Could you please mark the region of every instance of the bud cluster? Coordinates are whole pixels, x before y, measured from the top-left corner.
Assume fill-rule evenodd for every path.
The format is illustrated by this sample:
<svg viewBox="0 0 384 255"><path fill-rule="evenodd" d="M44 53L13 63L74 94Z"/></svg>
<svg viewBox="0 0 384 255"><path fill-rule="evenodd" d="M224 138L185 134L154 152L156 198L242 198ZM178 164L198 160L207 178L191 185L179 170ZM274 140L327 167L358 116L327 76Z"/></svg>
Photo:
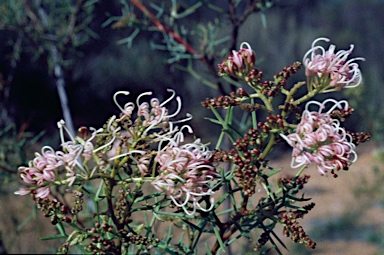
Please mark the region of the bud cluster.
<svg viewBox="0 0 384 255"><path fill-rule="evenodd" d="M259 157L261 153L261 149L263 145L263 140L261 135L259 131L255 129L251 128L242 138L238 138L236 142L233 144L236 149L231 149L231 154L233 162L236 166L234 174L239 180L239 186L242 187L246 196L250 196L254 194L256 186L257 178L256 178L259 173L260 162Z"/></svg>
<svg viewBox="0 0 384 255"><path fill-rule="evenodd" d="M260 235L260 236L254 249L254 251L260 251L263 246L270 240L270 231L266 231L264 232Z"/></svg>
<svg viewBox="0 0 384 255"><path fill-rule="evenodd" d="M302 214L293 213L289 213L283 212L280 216L281 222L284 226L283 231L284 236L292 238L291 239L291 240L297 243L302 243L304 244L309 248L315 249L316 243L309 238L309 237L304 230L302 226L300 226L296 219L302 217Z"/></svg>
<svg viewBox="0 0 384 255"><path fill-rule="evenodd" d="M75 198L74 203L74 205L72 209L71 210L72 213L74 214L78 213L83 210L83 204L84 202L83 197L83 193L78 191L74 191L73 193Z"/></svg>
<svg viewBox="0 0 384 255"><path fill-rule="evenodd" d="M263 75L263 74L262 70L256 69L258 68L254 68L247 74L247 78L246 76L245 81L250 82L248 83L252 86L254 86L260 83L262 79Z"/></svg>
<svg viewBox="0 0 384 255"><path fill-rule="evenodd" d="M277 115L275 116L271 115L266 117L266 121L264 122L259 122L258 124L258 128L263 132L267 134L270 130L275 129L284 129L284 123L283 119L281 115Z"/></svg>
<svg viewBox="0 0 384 255"><path fill-rule="evenodd" d="M115 206L116 214L115 212L116 218L120 224L127 223L131 222L130 221L129 217L127 217L126 213L128 206L127 198L129 192L125 191L122 189L120 189L119 192Z"/></svg>
<svg viewBox="0 0 384 255"><path fill-rule="evenodd" d="M160 241L160 239L152 237L147 237L132 233L133 232L128 232L130 233L127 233L125 238L123 239L124 243L132 243L138 245L142 245L146 247L148 247L152 245L157 245Z"/></svg>
<svg viewBox="0 0 384 255"><path fill-rule="evenodd" d="M52 200L48 198L36 198L37 208L40 209L45 217L50 218L52 224L55 225L59 222L63 221L66 222L72 222L72 219L67 216L69 210L68 209L64 204L59 201L55 199Z"/></svg>
<svg viewBox="0 0 384 255"><path fill-rule="evenodd" d="M102 217L103 221L104 222L100 223L96 221L93 228L87 229L87 233L86 235L90 238L91 242L83 248L88 252L94 254L114 254L119 253L119 249L115 243L115 241L111 237L116 234L114 226L109 224L105 220L103 216Z"/></svg>
<svg viewBox="0 0 384 255"><path fill-rule="evenodd" d="M261 90L260 91L261 94L264 94L270 97L276 97L280 93L282 88L285 88L288 77L289 78L298 71L301 66L301 62L296 62L291 65L283 68L283 70L279 72L274 75L274 81L264 81L260 83Z"/></svg>
<svg viewBox="0 0 384 255"><path fill-rule="evenodd" d="M299 120L301 118L302 112L301 108L295 104L290 102L284 102L284 104L279 107L279 109L285 112L292 113L294 114L295 118Z"/></svg>
<svg viewBox="0 0 384 255"><path fill-rule="evenodd" d="M220 96L219 97L210 99L208 97L205 101L201 102L202 106L206 108L211 108L209 107L218 108L227 108L231 106L236 106L241 104L242 100L242 98L247 97L248 97L247 93L243 90L239 89L235 92L230 92L230 95Z"/></svg>
<svg viewBox="0 0 384 255"><path fill-rule="evenodd" d="M113 240L109 240L98 235L96 235L91 238L91 243L86 246L85 247L85 251L92 254L119 254L119 248L118 248Z"/></svg>
<svg viewBox="0 0 384 255"><path fill-rule="evenodd" d="M298 72L299 68L300 69L302 65L302 63L297 61L292 64L283 68L283 70L279 72L274 75L275 83L277 84L281 83L283 87L286 85L286 81L293 75Z"/></svg>
<svg viewBox="0 0 384 255"><path fill-rule="evenodd" d="M349 106L345 109L337 109L333 110L330 114L331 117L335 119L339 119L341 122L345 121L345 119L349 117L353 114L354 110L351 106Z"/></svg>
<svg viewBox="0 0 384 255"><path fill-rule="evenodd" d="M307 183L310 177L309 175L304 175L302 176L286 178L281 178L279 182L284 188L284 189L289 190L292 194L296 194L299 190L303 189L305 184Z"/></svg>
<svg viewBox="0 0 384 255"><path fill-rule="evenodd" d="M364 142L370 140L371 136L372 135L368 132L355 132L347 131L347 135L348 133L352 138L352 143L356 145L360 145L359 144Z"/></svg>

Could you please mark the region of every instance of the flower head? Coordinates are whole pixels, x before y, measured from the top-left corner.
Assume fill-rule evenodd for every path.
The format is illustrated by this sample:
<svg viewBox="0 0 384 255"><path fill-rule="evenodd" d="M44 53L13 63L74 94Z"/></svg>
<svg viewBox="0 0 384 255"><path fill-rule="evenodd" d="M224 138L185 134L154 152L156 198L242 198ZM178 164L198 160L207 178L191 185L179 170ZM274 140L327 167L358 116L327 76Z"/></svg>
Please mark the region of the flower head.
<svg viewBox="0 0 384 255"><path fill-rule="evenodd" d="M94 152L102 150L106 153L109 161L135 154L141 155L139 160L134 160L142 176L148 174L148 168L149 162L147 156L142 156L147 153L145 151L150 145L165 140L170 141L174 135L178 132L178 128L174 124L190 120L192 116L188 113L186 118L179 120L172 120L181 112L181 100L171 88L166 91L173 93L170 97L163 102L154 97L149 100L143 102L142 98L152 95L152 92L144 92L137 97L136 102L128 102L122 107L117 101L117 96L121 94L126 95L130 93L126 91L120 91L114 94L114 100L117 106L121 111L120 118L113 117L108 121L107 128L96 136L104 136L109 142L97 148ZM177 103L177 109L171 113L165 105L174 99Z"/></svg>
<svg viewBox="0 0 384 255"><path fill-rule="evenodd" d="M50 194L50 190L47 184L56 181L56 174L60 166L65 164L61 157L59 152L55 152L51 147L46 146L42 148L41 154L36 152L35 159L30 162L28 167L19 167L20 177L23 181L25 183L33 187L30 188L22 188L15 194L21 195L25 195L30 193L34 193L36 197L44 198Z"/></svg>
<svg viewBox="0 0 384 255"><path fill-rule="evenodd" d="M204 211L210 211L213 207L213 198L210 199L210 205L208 209L201 206L199 201L202 197L214 194L209 184L212 180L219 176L212 165L211 159L211 151L197 139L194 143L188 143L181 145L177 143L170 143L163 149L159 151L155 158L155 162L159 165L158 169L159 173L157 177L152 183L155 188L160 191L165 191L177 207L181 207L188 215L192 215L197 209ZM192 212L189 211L189 202L192 202Z"/></svg>
<svg viewBox="0 0 384 255"><path fill-rule="evenodd" d="M306 69L306 77L314 77L326 80L330 79L329 85L337 89L349 88L358 86L361 82L362 78L358 64L354 61L360 60L364 60L364 58L353 58L348 60L349 55L353 52L354 45L351 44L349 50L341 50L335 53L335 45L330 45L329 49L327 50L320 46L316 45L317 42L322 41L329 42L329 38L317 38L312 44L312 48L303 56L303 63Z"/></svg>
<svg viewBox="0 0 384 255"><path fill-rule="evenodd" d="M248 73L252 70L255 64L256 58L254 53L248 43L243 42L240 46L240 50L238 51L233 50L231 54L227 58L223 60L221 64L218 64L219 74L221 76L227 74L229 74L235 77L240 78L246 77ZM246 48L243 48L245 44Z"/></svg>
<svg viewBox="0 0 384 255"><path fill-rule="evenodd" d="M349 104L345 101L338 102L332 99L328 99L321 103L313 101L308 103L304 112L303 112L301 121L298 125L295 133L287 135L281 135L293 149L291 166L294 168L304 166L315 163L320 174L324 175L329 171L336 177L335 171L342 169L347 170L350 164L356 161L357 157L355 150L355 146L352 142L351 136L341 127L338 120L331 117L331 112L337 108L347 110ZM319 111L309 111L309 105L318 105ZM331 109L323 113L326 103L333 103Z"/></svg>

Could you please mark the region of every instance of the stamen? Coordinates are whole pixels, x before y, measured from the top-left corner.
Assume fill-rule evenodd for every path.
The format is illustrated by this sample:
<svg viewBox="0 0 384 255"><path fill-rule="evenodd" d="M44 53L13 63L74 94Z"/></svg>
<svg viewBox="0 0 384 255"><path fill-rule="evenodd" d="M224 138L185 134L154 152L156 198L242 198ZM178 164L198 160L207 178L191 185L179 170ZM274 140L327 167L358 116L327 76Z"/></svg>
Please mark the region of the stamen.
<svg viewBox="0 0 384 255"><path fill-rule="evenodd" d="M114 114L109 120L107 124L107 130L110 131L114 131L111 129L113 121L117 118L116 117Z"/></svg>
<svg viewBox="0 0 384 255"><path fill-rule="evenodd" d="M95 153L111 145L115 140L117 136L116 134L119 130L120 132L121 127L116 128L113 132L113 136L111 140L107 143L100 147L94 150L93 153Z"/></svg>
<svg viewBox="0 0 384 255"><path fill-rule="evenodd" d="M108 161L109 161L119 158L129 155L134 154L132 153L137 153L143 155L145 154L145 151L136 150L132 150L132 151L125 153L117 155L108 159Z"/></svg>
<svg viewBox="0 0 384 255"><path fill-rule="evenodd" d="M244 48L244 44L249 50L253 50L252 49L249 43L245 42L242 42L240 45L240 49Z"/></svg>
<svg viewBox="0 0 384 255"><path fill-rule="evenodd" d="M117 96L121 94L125 95L129 95L131 93L128 91L119 91L115 93L113 97L114 102L119 109L120 111L124 113L125 110L123 109L117 101Z"/></svg>
<svg viewBox="0 0 384 255"><path fill-rule="evenodd" d="M178 132L174 135L174 139L173 140L176 144L177 145L182 142L184 142L184 138L183 129L188 129L188 131L191 135L193 133L193 129L188 125L185 125L180 128L179 132Z"/></svg>
<svg viewBox="0 0 384 255"><path fill-rule="evenodd" d="M177 95L176 100L178 103L178 107L175 113L166 116L167 118L171 118L177 115L181 110L181 104L182 104L181 100L179 96L178 97Z"/></svg>
<svg viewBox="0 0 384 255"><path fill-rule="evenodd" d="M64 134L64 129L70 138L72 142L75 142L75 140L73 136L66 126L64 120L59 120L61 121L57 122L57 126L58 126L60 134L60 138L63 145L65 143Z"/></svg>
<svg viewBox="0 0 384 255"><path fill-rule="evenodd" d="M148 91L150 92L145 92L139 95L136 100L136 104L139 108L140 105L140 101L141 97L148 95L152 95L152 92Z"/></svg>
<svg viewBox="0 0 384 255"><path fill-rule="evenodd" d="M172 124L180 123L189 121L193 119L193 115L189 114L191 113L186 113L186 116L187 118L175 121L172 121Z"/></svg>
<svg viewBox="0 0 384 255"><path fill-rule="evenodd" d="M143 131L143 135L146 135L147 133L148 132L157 125L161 123L164 120L165 116L166 109L162 108L162 112L160 117L158 121L153 123L149 126Z"/></svg>
<svg viewBox="0 0 384 255"><path fill-rule="evenodd" d="M160 107L162 107L170 101L175 97L176 93L173 89L168 88L167 90L168 92L172 92L172 95L166 100L160 104Z"/></svg>
<svg viewBox="0 0 384 255"><path fill-rule="evenodd" d="M329 102L335 103L334 104L326 113L330 113L336 108L347 110L348 108L348 102L345 100L337 101L333 99L328 99L323 102L323 105L325 105ZM344 104L344 109L342 106L343 102Z"/></svg>

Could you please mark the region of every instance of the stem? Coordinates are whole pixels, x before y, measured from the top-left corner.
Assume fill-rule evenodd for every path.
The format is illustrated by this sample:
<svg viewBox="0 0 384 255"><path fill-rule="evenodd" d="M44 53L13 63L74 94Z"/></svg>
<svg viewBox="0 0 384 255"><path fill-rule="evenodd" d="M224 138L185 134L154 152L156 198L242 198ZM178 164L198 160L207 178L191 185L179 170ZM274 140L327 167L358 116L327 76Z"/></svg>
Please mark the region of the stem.
<svg viewBox="0 0 384 255"><path fill-rule="evenodd" d="M267 155L268 155L272 148L275 143L275 136L273 133L268 142L268 143L259 159L260 161L264 160Z"/></svg>
<svg viewBox="0 0 384 255"><path fill-rule="evenodd" d="M220 222L216 215L217 214L214 214L216 222L216 226L217 224L220 228L220 230L221 240L224 242L229 239L232 235L237 230L237 226L232 222L237 221L239 221L243 215L243 213L247 211L247 206L249 198L249 196L245 196L242 202L241 203L241 210L239 210L235 216L229 221L223 224ZM217 240L211 250L211 254L216 254L219 248L220 248L220 244ZM226 230L229 228L228 232Z"/></svg>
<svg viewBox="0 0 384 255"><path fill-rule="evenodd" d="M108 209L109 215L117 228L119 230L124 228L124 225L120 223L117 219L115 214L114 213L114 208L112 202L112 193L115 182L115 181L110 179L108 180L104 180L106 185L107 190L106 191L107 194L106 194Z"/></svg>
<svg viewBox="0 0 384 255"><path fill-rule="evenodd" d="M51 56L54 68L53 73L61 105L64 119L71 135L75 136L76 133L74 127L69 107L67 94L65 90L65 83L63 71L61 64L59 62L59 51L55 43L51 41L49 42L50 46ZM39 6L38 13L40 17L40 21L43 27L46 29L48 28L48 19L46 11L40 5L40 0L35 0L36 5Z"/></svg>
<svg viewBox="0 0 384 255"><path fill-rule="evenodd" d="M300 170L296 173L295 177L299 177L307 166L303 165L305 166L302 166Z"/></svg>
<svg viewBox="0 0 384 255"><path fill-rule="evenodd" d="M302 97L294 101L294 104L297 105L313 97L319 93L326 91L330 86L329 83L321 84L313 90L309 92L309 93Z"/></svg>
<svg viewBox="0 0 384 255"><path fill-rule="evenodd" d="M197 53L197 51L189 44L178 34L171 30L161 23L161 21L157 19L155 15L146 8L140 1L136 0L131 0L132 3L141 11L155 24L156 28L170 36L177 42L184 46L185 46L187 52L188 52L193 55L197 55L198 59L205 61L203 57Z"/></svg>
<svg viewBox="0 0 384 255"><path fill-rule="evenodd" d="M199 81L203 83L205 85L211 88L216 89L218 85L202 77L200 74L193 70L192 63L191 65L190 60L188 60L188 64L187 68L184 67L180 65L176 65L176 68L181 69L179 70L185 71L189 73L195 78Z"/></svg>
<svg viewBox="0 0 384 255"><path fill-rule="evenodd" d="M297 91L300 87L306 84L305 82L299 82L295 84L293 88L289 91L289 94L288 94L286 99L285 102L289 102L292 98L293 96Z"/></svg>

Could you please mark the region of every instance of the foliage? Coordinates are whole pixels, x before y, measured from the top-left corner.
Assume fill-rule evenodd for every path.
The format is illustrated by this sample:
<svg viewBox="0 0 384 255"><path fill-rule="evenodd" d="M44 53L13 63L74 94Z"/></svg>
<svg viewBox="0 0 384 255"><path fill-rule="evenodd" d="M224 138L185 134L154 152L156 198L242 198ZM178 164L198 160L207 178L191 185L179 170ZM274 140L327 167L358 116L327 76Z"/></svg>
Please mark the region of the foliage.
<svg viewBox="0 0 384 255"><path fill-rule="evenodd" d="M226 55L228 51L235 50L238 46L239 31L250 16L256 13L261 13L263 18L265 12L280 1L272 0L228 1L228 4L221 1L160 1L159 3L134 0L121 0L122 10L121 16L112 16L105 22L104 26L112 25L114 29L129 29L129 36L118 41L118 43L133 47L133 41L142 33L148 33L152 35L151 46L152 50L163 51L168 53L167 63L187 72L202 83L212 88L219 90L222 95L227 93L225 83L235 84L232 79L217 79L216 61ZM204 71L199 72L198 62L204 67ZM191 18L193 14L200 19ZM207 21L205 17L210 17Z"/></svg>
<svg viewBox="0 0 384 255"><path fill-rule="evenodd" d="M10 124L0 131L0 141L1 139L0 148L0 181L2 193L4 191L3 189L6 185L14 181L14 177L17 173L16 169L19 165L28 163L27 157L28 158L27 152L30 147L45 133L43 132L35 136L29 133L18 133L14 125Z"/></svg>
<svg viewBox="0 0 384 255"><path fill-rule="evenodd" d="M92 14L93 6L96 1L85 1L81 0L77 1L68 0L62 1L53 1L38 0L34 1L1 1L0 8L3 17L0 23L1 30L15 33L16 37L20 37L23 42L23 51L29 52L36 59L42 56L50 56L47 58L52 72L54 66L51 48L53 43L57 48L63 58L58 61L65 66L71 63L70 57L75 53L79 46L83 45L88 40L90 36L96 37L97 35L91 30L89 26L93 18Z"/></svg>

